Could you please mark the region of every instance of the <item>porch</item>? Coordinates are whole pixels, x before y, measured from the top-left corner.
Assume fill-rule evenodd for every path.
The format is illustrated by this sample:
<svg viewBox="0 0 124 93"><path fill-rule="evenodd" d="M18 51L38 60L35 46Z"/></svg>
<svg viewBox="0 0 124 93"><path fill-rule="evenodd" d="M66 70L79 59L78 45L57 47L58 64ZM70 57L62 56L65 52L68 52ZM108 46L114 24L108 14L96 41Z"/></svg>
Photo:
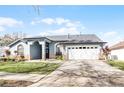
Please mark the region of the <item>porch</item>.
<svg viewBox="0 0 124 93"><path fill-rule="evenodd" d="M49 42L43 41L33 41L35 42L31 42L29 45L29 48L30 52L29 50L30 54L29 52L30 56L30 60L42 60L40 59L44 60L49 59Z"/></svg>

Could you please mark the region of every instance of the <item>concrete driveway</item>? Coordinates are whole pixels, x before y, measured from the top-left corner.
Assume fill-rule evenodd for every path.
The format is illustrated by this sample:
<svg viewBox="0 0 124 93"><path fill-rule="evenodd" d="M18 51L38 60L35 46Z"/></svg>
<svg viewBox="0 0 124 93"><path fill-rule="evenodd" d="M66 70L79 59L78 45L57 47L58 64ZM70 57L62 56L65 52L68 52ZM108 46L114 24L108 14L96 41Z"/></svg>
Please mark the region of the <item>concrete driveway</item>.
<svg viewBox="0 0 124 93"><path fill-rule="evenodd" d="M62 64L59 68L44 78L38 82L30 86L31 87L40 87L44 86L49 87L68 87L72 86L77 87L96 87L103 86L101 87L114 86L124 86L124 72L118 69L114 68L110 66L104 62L99 60L78 60L74 61L74 60L72 61L67 61Z"/></svg>

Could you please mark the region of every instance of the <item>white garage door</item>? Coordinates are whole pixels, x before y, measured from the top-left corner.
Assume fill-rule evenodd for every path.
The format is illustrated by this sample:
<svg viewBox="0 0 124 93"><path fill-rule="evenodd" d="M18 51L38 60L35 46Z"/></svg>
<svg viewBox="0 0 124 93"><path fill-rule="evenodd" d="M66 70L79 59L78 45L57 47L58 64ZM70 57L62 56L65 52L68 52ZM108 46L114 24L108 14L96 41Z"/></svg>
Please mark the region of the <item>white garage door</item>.
<svg viewBox="0 0 124 93"><path fill-rule="evenodd" d="M95 46L86 46L80 47L82 46L78 47L73 46L75 47L70 46L72 47L68 47L68 58L71 59L98 59L99 52L99 48Z"/></svg>

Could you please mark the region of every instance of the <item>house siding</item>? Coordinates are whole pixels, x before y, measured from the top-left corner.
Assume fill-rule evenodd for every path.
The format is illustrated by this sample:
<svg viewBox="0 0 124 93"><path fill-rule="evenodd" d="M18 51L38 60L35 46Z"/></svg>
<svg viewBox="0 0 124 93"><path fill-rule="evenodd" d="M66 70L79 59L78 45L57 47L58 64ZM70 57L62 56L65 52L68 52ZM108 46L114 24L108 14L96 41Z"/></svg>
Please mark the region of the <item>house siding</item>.
<svg viewBox="0 0 124 93"><path fill-rule="evenodd" d="M49 53L49 57L50 59L55 58L57 52L58 53L59 53L63 55L64 57L64 59L68 59L68 47L73 47L74 45L74 47L78 46L76 47L83 46L91 46L96 47L94 46L98 47L99 53L101 48L105 42L102 41L94 35L79 35L81 36L73 35L75 36L70 36L68 39L68 36L53 36L50 38L51 37L47 38L43 37L29 38L25 38L21 40L15 42L10 45L9 45L12 56L13 55L15 54L14 51L17 51L17 46L21 44L24 46L24 56L28 59L30 60L31 54L34 56L35 55L37 55L37 52L41 52L36 49L38 48L32 48L33 50L33 52L30 52L31 45L38 41L39 43L42 47L41 50L42 48L42 59L45 60L46 58L47 55L48 57L48 51ZM46 45L48 47L46 44L46 42L49 43L49 52L47 47L46 49Z"/></svg>
<svg viewBox="0 0 124 93"><path fill-rule="evenodd" d="M17 50L18 45L20 45L20 44L24 46L24 57L25 55L26 59L29 59L30 56L29 45L23 42L19 42L19 43L15 45L12 46L14 47L10 47L11 54L14 56L15 55L14 51L18 51Z"/></svg>
<svg viewBox="0 0 124 93"><path fill-rule="evenodd" d="M111 51L111 59L112 59L117 59L115 58L112 57L112 56L116 56L117 58L118 61L119 60L123 60L124 62L124 49L116 49L118 50L113 50Z"/></svg>
<svg viewBox="0 0 124 93"><path fill-rule="evenodd" d="M55 43L50 43L49 46L49 58L52 58L50 59L55 58Z"/></svg>

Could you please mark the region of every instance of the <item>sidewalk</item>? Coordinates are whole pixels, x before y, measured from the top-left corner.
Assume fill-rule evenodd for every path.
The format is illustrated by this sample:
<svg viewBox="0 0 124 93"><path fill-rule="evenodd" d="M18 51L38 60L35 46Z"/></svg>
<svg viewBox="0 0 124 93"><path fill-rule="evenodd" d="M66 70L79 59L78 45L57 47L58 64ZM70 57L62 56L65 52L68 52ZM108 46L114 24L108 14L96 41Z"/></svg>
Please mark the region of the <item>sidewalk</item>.
<svg viewBox="0 0 124 93"><path fill-rule="evenodd" d="M44 78L46 75L34 74L25 74L15 73L1 72L0 73L0 79L9 80L22 80L27 81L36 82Z"/></svg>

